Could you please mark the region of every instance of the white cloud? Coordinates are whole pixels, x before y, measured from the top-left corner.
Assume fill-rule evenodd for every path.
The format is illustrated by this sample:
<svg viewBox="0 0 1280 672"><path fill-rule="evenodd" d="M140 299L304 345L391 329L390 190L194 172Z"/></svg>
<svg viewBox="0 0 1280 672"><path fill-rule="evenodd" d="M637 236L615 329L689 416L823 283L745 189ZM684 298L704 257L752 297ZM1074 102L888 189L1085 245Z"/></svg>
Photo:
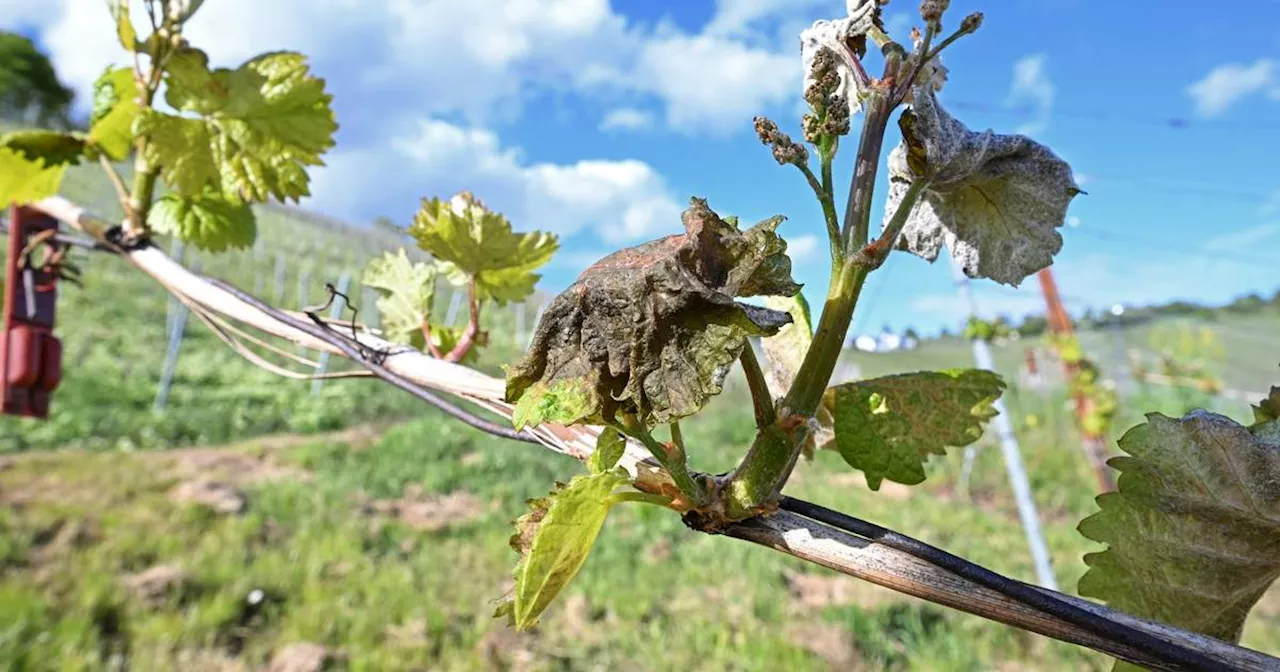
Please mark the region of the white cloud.
<svg viewBox="0 0 1280 672"><path fill-rule="evenodd" d="M818 236L810 234L796 236L787 238L787 254L793 263L801 263L813 260L820 248Z"/></svg>
<svg viewBox="0 0 1280 672"><path fill-rule="evenodd" d="M1033 119L1016 129L1016 133L1030 136L1042 133L1048 128L1055 96L1055 88L1045 69L1046 56L1042 53L1024 57L1015 62L1010 89L1005 101L1006 108L1028 103L1032 108Z"/></svg>
<svg viewBox="0 0 1280 672"><path fill-rule="evenodd" d="M643 130L651 127L654 122L653 115L646 111L634 108L628 108L624 107L611 110L605 115L599 126L600 131L625 130Z"/></svg>
<svg viewBox="0 0 1280 672"><path fill-rule="evenodd" d="M1209 240L1205 245L1205 249L1209 251L1227 252L1243 250L1267 240L1280 237L1280 222L1273 222L1254 226L1219 235Z"/></svg>
<svg viewBox="0 0 1280 672"><path fill-rule="evenodd" d="M603 0L337 0L320 3L303 0L220 0L204 4L186 30L192 43L208 51L214 64L231 66L268 49L295 49L307 54L341 100L373 100L391 105L390 113L457 114L474 124L514 120L530 96L540 91L573 92L590 101L616 105L619 97L652 97L664 107L666 120L686 132L748 132L751 116L800 96L800 60L794 39L775 49L754 44L747 29L759 20L793 15L798 5L771 0L765 5L725 1L702 33L692 33L664 24L653 30L637 27ZM126 55L117 44L102 0L22 0L0 3L0 25L35 22L61 76L81 94L80 110L87 109L92 83L108 62L127 63ZM139 2L132 4L136 24L147 25Z"/></svg>
<svg viewBox="0 0 1280 672"><path fill-rule="evenodd" d="M771 19L791 17L812 7L830 5L829 0L717 0L715 13L704 31L707 35L740 37L749 34L752 27L761 22Z"/></svg>
<svg viewBox="0 0 1280 672"><path fill-rule="evenodd" d="M762 113L767 108L799 98L802 79L799 51L780 53L748 46L741 42L705 34L693 36L670 31L645 41L634 70L632 85L639 90L656 95L666 102L666 120L669 126L686 133L698 132L721 136L750 129L753 116Z"/></svg>
<svg viewBox="0 0 1280 672"><path fill-rule="evenodd" d="M1249 65L1232 63L1216 67L1203 78L1188 87L1185 92L1194 100L1197 113L1204 117L1214 117L1223 113L1233 105L1255 94L1266 93L1273 99L1280 100L1280 65L1274 59L1262 58Z"/></svg>
<svg viewBox="0 0 1280 672"><path fill-rule="evenodd" d="M465 188L474 191L491 207L504 213L518 229L545 229L566 237L589 229L608 243L622 243L680 231L682 210L662 176L644 162L633 160L583 160L564 164L528 162L518 148L504 147L496 134L483 128L463 127L429 118L404 125L382 144L360 149L336 151L327 158L328 167L317 170L309 205L344 216L366 219L381 212L400 220L406 219L424 197L447 197Z"/></svg>

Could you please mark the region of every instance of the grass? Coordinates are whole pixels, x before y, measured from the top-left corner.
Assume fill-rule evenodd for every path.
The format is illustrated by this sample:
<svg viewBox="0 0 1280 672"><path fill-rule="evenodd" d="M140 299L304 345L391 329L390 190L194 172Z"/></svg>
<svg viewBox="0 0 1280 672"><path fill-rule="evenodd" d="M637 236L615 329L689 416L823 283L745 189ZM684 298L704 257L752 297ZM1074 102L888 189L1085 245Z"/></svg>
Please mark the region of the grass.
<svg viewBox="0 0 1280 672"><path fill-rule="evenodd" d="M109 669L128 660L129 669L256 669L286 644L305 641L326 645L350 670L591 669L678 669L1109 670L1106 657L892 593L742 542L691 533L675 517L653 507L623 506L612 515L583 572L531 635L516 635L491 618L494 602L507 588L514 555L505 542L524 502L582 469L571 460L532 446L501 442L429 411L410 422L375 431L321 437L253 440L215 450L122 453L68 450L11 457L0 473L0 663L17 670ZM968 495L957 494L960 450L932 462L927 483L912 489L888 486L875 493L832 452L800 467L789 492L892 526L1019 579L1035 577L997 452L981 448ZM1097 549L1073 530L1093 509L1090 478L1058 400L1019 394L1011 398L1011 414L1044 416L1035 428L1018 427L1058 579L1069 592L1083 571L1082 553ZM737 379L686 432L696 467L715 471L728 466L749 438L751 420ZM202 506L174 503L166 493L198 475L238 486L247 495L241 514L219 515ZM1249 621L1243 644L1274 654L1280 653L1280 594L1273 590ZM369 501L432 502L462 493L467 497L452 526L414 520ZM128 577L158 565L181 567L186 579L154 602L129 592ZM257 589L265 596L256 606L246 598Z"/></svg>

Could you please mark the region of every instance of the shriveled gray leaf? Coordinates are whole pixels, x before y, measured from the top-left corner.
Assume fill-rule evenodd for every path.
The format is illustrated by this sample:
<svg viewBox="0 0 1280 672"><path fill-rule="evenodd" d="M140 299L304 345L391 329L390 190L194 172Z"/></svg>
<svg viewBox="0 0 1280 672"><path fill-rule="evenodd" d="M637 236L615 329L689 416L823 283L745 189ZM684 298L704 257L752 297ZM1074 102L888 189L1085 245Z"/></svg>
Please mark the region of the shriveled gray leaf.
<svg viewBox="0 0 1280 672"><path fill-rule="evenodd" d="M619 251L597 262L547 306L525 358L508 371L506 400L516 404L516 424L552 421L564 423L614 421L618 412L635 414L651 422L666 422L696 413L712 395L720 393L724 378L751 336L771 336L792 320L788 313L739 303L733 297L763 295L793 295L801 288L790 278L790 262L785 255L786 244L774 231L782 218L768 219L744 231L712 212L704 200L694 198L683 216L686 232Z"/></svg>
<svg viewBox="0 0 1280 672"><path fill-rule="evenodd" d="M978 133L967 128L943 109L929 86L917 86L911 110L904 111L900 124L904 138L888 158L891 181L884 222L896 212L913 180L929 180L923 195L913 208L896 246L933 263L945 243L968 277L990 279L1016 287L1024 278L1049 266L1064 243L1058 229L1064 224L1069 203L1080 192L1069 165L1048 148L1022 135L999 135L990 130Z"/></svg>

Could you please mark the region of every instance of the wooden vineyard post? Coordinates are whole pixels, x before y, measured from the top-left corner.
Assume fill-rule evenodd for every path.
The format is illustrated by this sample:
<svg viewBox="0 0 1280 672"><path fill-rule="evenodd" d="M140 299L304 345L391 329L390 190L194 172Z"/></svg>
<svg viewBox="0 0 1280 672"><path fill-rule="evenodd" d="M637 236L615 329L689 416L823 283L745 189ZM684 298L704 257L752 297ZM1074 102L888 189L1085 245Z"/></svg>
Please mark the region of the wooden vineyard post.
<svg viewBox="0 0 1280 672"><path fill-rule="evenodd" d="M1114 491L1116 487L1114 477L1106 463L1105 436L1097 435L1087 429L1085 420L1093 410L1093 401L1083 394L1078 392L1072 397L1078 426L1082 436L1082 449L1094 473L1100 492ZM1050 269L1046 267L1037 274L1046 303L1047 321L1051 332L1059 339L1074 338L1074 332L1070 318L1062 304L1055 280ZM1069 381L1073 380L1078 371L1078 365L1063 358L1059 357L1063 362L1064 373Z"/></svg>
<svg viewBox="0 0 1280 672"><path fill-rule="evenodd" d="M57 220L37 210L16 205L11 207L3 303L3 330L0 334L0 405L4 414L43 419L48 417L50 399L61 380L62 344L53 333L56 310L56 289L59 276L58 263L67 250L54 240L59 225ZM43 260L36 262L38 250L42 247L49 252Z"/></svg>

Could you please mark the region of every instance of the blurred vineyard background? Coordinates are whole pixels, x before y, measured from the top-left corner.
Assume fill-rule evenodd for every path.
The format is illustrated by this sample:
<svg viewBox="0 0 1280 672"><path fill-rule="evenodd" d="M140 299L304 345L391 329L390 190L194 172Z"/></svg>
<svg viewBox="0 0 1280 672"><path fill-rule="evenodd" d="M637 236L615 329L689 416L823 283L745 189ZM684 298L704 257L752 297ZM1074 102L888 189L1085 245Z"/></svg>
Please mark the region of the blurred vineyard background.
<svg viewBox="0 0 1280 672"><path fill-rule="evenodd" d="M1110 669L1105 657L943 609L739 543L689 534L674 517L643 509L619 511L580 578L534 634L516 636L490 617L493 603L509 585L509 526L524 504L579 468L569 459L479 435L378 380L302 381L282 378L245 362L195 319L187 320L167 401L156 407L175 307L160 285L119 259L77 251L85 287L61 286L57 331L64 344L64 378L46 422L4 418L0 423L0 517L0 669L256 669L305 643L349 669L824 669L1015 670ZM1082 346L1121 395L1111 443L1150 411L1178 415L1198 406L1247 422L1250 402L1280 380L1280 293L1265 292L1225 306L1175 304L1092 314L1077 323ZM789 491L903 530L1014 577L1032 580L1032 566L992 431L978 445L972 476L962 481L960 450L930 462L928 482L912 490L890 484L874 493L832 453L801 467ZM1084 570L1082 554L1096 549L1073 530L1093 510L1094 481L1084 458L1060 369L1046 344L1043 320L1031 318L993 346L996 367L1010 384L1004 400L1023 451L1058 581L1070 593ZM184 252L183 262L288 309L324 302L324 284L350 278L349 294L365 319L374 319L373 294L358 284L365 263L385 251L414 247L388 226L352 226L288 208L260 208L255 248L219 255ZM749 440L752 424L743 383L735 371L724 394L686 430L696 468L723 471ZM840 378L974 365L969 342L952 334L894 352L845 352ZM546 296L535 295L526 305L483 310L490 341L477 367L495 376L522 351ZM62 193L103 216L119 217L110 188L95 166L72 169ZM1243 644L1280 655L1280 597L1273 589L1250 619ZM438 294L436 320L462 321L466 310L450 309L451 286ZM335 358L331 371L353 367Z"/></svg>

